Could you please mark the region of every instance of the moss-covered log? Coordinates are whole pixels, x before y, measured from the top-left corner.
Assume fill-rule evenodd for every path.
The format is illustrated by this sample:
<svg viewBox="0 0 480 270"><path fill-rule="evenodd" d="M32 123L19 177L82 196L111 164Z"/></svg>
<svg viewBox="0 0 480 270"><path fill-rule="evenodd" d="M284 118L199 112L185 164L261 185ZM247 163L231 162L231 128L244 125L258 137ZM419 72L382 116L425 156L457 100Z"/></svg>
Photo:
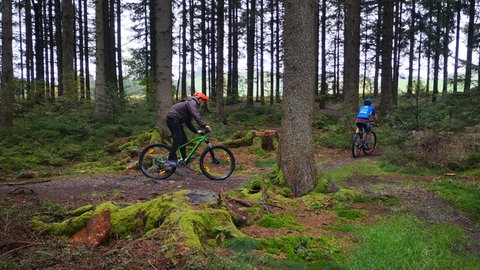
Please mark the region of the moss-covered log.
<svg viewBox="0 0 480 270"><path fill-rule="evenodd" d="M111 215L111 235L118 238L125 238L137 235L142 235L158 237L162 240L164 245L179 245L198 250L203 249L202 241L208 239L223 239L233 237L238 237L243 235L235 226L232 214L228 211L223 203L219 203L219 195L208 191L191 191L185 190L174 193L163 195L151 201L130 205L125 207L109 202L104 203L95 207L84 207L79 211L72 211L72 215L78 214L63 221L50 223L46 222L42 217L34 217L31 222L35 229L54 235L69 237L82 229L91 218L109 208Z"/></svg>

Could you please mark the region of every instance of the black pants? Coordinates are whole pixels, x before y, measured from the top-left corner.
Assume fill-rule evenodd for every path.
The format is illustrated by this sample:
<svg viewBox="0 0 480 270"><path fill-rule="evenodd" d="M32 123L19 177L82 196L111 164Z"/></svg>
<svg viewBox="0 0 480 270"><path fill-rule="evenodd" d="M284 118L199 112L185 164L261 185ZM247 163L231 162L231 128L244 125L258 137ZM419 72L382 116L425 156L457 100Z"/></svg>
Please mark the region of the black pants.
<svg viewBox="0 0 480 270"><path fill-rule="evenodd" d="M182 123L173 118L167 117L166 123L171 132L173 138L173 142L171 146L171 150L168 159L176 161L177 160L177 156L176 152L179 147L183 144L187 142L187 137L185 131L184 131ZM180 150L182 157L185 158L186 156L186 148L184 147L180 149Z"/></svg>

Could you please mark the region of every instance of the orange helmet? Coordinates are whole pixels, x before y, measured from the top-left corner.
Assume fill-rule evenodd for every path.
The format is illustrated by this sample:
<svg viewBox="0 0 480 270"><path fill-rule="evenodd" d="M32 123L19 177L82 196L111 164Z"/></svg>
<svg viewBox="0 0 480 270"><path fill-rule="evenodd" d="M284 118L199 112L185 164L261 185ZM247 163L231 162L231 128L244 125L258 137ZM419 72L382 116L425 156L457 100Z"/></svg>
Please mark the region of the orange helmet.
<svg viewBox="0 0 480 270"><path fill-rule="evenodd" d="M205 101L206 102L210 101L209 100L209 98L204 94L200 92L195 92L193 96L197 98L197 99L201 99Z"/></svg>

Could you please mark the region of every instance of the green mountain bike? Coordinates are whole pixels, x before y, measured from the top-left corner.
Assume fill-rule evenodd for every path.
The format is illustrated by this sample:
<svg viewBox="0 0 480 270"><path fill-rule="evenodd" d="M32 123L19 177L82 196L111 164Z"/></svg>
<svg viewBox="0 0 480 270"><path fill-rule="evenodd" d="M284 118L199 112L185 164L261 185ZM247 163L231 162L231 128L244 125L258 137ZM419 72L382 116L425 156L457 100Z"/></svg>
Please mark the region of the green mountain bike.
<svg viewBox="0 0 480 270"><path fill-rule="evenodd" d="M165 179L169 177L179 168L187 166L196 158L194 154L204 141L206 145L205 149L200 155L199 166L203 174L212 180L223 180L229 177L233 172L235 168L235 159L231 150L224 146L218 145L212 145L204 132L199 136L180 146L177 151L179 159L176 167L168 166L165 163L168 159L171 147L162 143L148 145L141 153L139 157L139 165L142 172L145 176L158 180ZM186 157L182 156L180 149L183 148L187 149L187 146L194 147L188 152Z"/></svg>
<svg viewBox="0 0 480 270"><path fill-rule="evenodd" d="M365 155L370 155L375 149L377 141L377 137L375 132L372 129L371 133L369 146L367 149L366 144L366 132L364 128L362 128L360 132L355 134L354 137L352 144L352 152L353 158L354 158L358 157L361 153L363 151ZM371 122L370 124L372 128L376 126L375 122Z"/></svg>

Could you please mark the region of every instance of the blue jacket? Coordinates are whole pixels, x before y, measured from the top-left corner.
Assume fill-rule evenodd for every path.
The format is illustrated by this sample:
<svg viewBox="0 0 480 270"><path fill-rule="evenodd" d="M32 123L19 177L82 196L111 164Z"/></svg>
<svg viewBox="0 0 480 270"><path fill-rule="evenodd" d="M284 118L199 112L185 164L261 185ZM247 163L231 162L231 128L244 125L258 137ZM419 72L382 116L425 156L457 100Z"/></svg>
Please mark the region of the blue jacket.
<svg viewBox="0 0 480 270"><path fill-rule="evenodd" d="M360 119L364 119L368 120L369 119L371 115L376 115L376 111L375 110L372 106L366 105L362 106L361 106L357 115L357 119L360 118Z"/></svg>

